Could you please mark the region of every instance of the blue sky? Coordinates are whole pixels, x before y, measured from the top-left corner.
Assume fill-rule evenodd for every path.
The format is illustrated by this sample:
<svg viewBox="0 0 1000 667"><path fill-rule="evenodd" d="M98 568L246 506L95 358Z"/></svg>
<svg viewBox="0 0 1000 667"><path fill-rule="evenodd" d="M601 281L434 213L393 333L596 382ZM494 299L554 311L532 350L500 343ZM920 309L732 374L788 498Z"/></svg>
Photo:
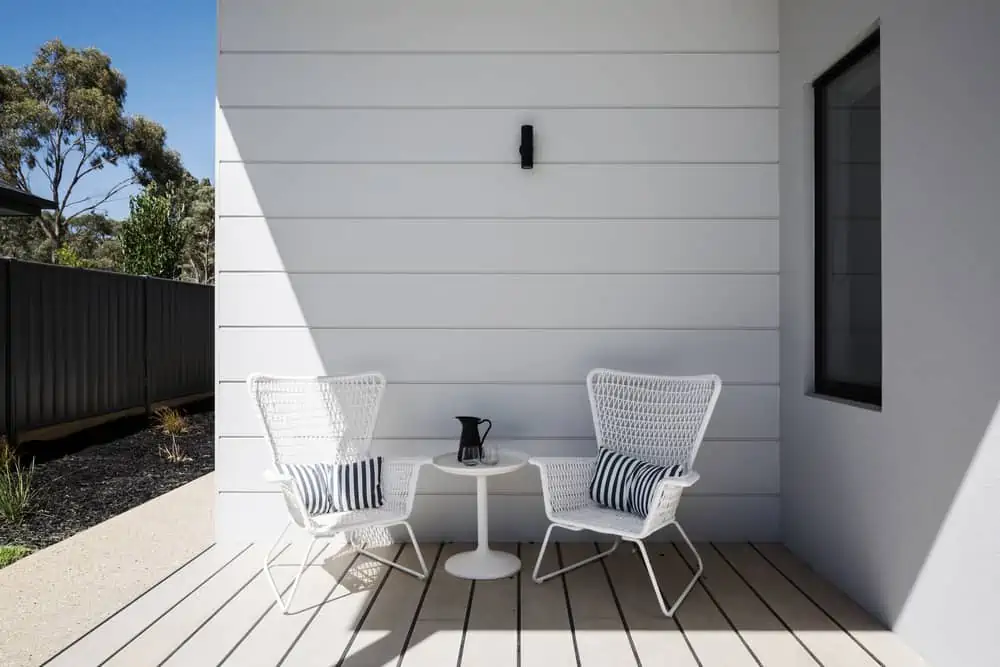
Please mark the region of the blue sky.
<svg viewBox="0 0 1000 667"><path fill-rule="evenodd" d="M111 57L113 65L123 72L128 82L127 112L147 116L166 127L168 145L179 151L186 167L197 177L213 177L215 69L216 61L216 4L214 0L173 0L154 2L143 0L0 0L3 22L0 44L0 63L20 67L31 61L38 46L47 40L58 37L71 47L98 47ZM86 182L86 194L104 194L109 186L121 180L127 173L93 173ZM128 211L128 196L124 194L106 208L113 217L124 217ZM44 195L42 176L32 179L32 188Z"/></svg>

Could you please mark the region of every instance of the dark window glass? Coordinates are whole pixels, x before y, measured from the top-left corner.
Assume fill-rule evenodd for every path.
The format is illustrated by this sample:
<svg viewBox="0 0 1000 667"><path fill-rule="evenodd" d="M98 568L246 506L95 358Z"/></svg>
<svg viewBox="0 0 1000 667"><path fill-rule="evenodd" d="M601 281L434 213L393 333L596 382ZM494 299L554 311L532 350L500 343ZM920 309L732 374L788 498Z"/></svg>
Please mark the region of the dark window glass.
<svg viewBox="0 0 1000 667"><path fill-rule="evenodd" d="M815 392L881 406L882 353L881 294L881 247L880 82L879 38L876 32L814 82L815 122L815 283L816 287Z"/></svg>

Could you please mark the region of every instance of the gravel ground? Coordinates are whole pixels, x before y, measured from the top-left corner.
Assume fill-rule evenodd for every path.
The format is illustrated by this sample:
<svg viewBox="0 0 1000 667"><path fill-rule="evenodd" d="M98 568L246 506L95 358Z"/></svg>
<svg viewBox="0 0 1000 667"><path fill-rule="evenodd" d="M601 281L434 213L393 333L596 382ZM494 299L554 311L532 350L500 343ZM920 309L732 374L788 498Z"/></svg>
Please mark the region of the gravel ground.
<svg viewBox="0 0 1000 667"><path fill-rule="evenodd" d="M210 409L209 405L184 408L190 422L190 432L182 437L185 450L191 461L171 463L158 456L158 445L166 442L167 437L150 426L144 418L126 419L56 441L24 444L22 456L35 458L35 484L38 490L32 513L19 526L0 522L0 544L17 544L39 549L53 544L211 472L214 468L213 430L214 413L209 411L195 412L199 408Z"/></svg>

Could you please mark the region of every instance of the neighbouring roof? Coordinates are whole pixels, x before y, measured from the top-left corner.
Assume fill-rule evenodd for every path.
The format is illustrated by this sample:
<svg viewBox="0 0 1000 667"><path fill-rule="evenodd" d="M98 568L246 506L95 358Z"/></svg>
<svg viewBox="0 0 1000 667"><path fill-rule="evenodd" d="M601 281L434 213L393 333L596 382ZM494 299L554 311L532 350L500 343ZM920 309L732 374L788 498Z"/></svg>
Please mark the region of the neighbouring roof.
<svg viewBox="0 0 1000 667"><path fill-rule="evenodd" d="M34 195L0 180L0 216L39 216L42 210L56 208L55 202Z"/></svg>

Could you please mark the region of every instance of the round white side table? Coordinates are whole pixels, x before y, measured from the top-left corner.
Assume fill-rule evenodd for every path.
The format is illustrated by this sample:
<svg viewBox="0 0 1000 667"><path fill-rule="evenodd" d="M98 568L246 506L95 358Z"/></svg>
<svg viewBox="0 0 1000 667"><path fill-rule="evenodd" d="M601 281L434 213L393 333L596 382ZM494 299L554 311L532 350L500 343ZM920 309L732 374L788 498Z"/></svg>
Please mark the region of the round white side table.
<svg viewBox="0 0 1000 667"><path fill-rule="evenodd" d="M446 473L462 476L476 477L477 487L478 541L476 550L456 554L446 561L445 568L449 573L460 578L484 580L498 579L510 576L520 570L521 564L520 559L509 553L490 549L488 534L488 498L487 481L488 477L509 473L525 466L529 460L526 454L510 450L501 450L497 464L468 466L458 461L456 452L434 456L433 465Z"/></svg>

